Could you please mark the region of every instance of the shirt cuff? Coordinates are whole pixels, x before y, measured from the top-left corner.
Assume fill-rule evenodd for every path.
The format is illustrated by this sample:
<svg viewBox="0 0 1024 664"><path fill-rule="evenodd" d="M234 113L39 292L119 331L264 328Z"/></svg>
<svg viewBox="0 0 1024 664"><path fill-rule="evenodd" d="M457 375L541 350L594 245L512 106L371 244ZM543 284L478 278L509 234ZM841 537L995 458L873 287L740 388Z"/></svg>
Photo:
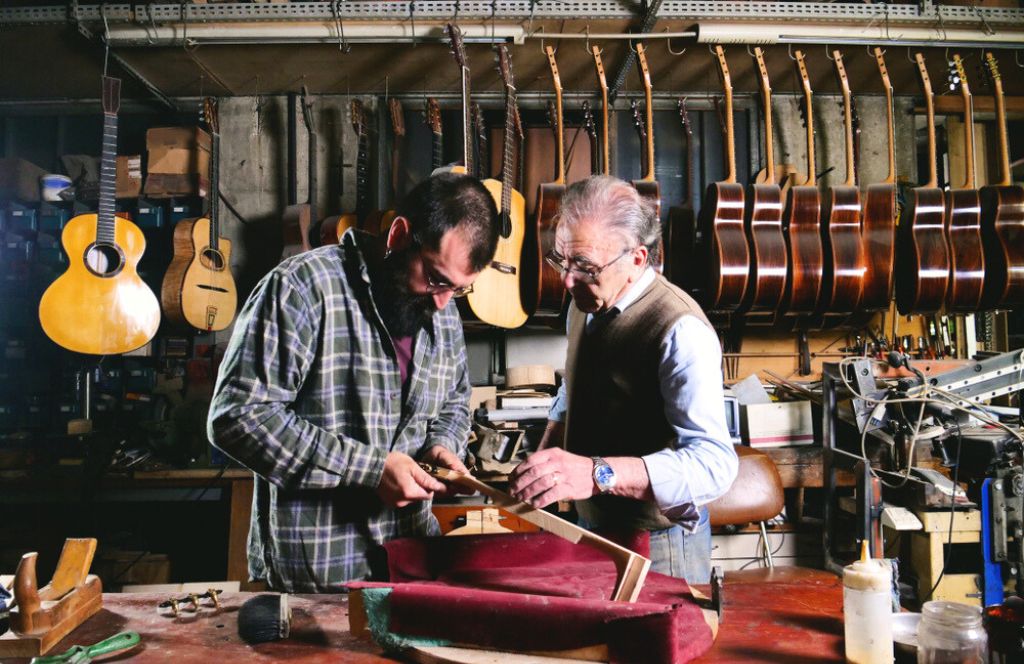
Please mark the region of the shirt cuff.
<svg viewBox="0 0 1024 664"><path fill-rule="evenodd" d="M695 521L699 515L686 481L678 472L678 462L675 450L666 449L641 457L645 463L654 500L660 512L668 519L677 522Z"/></svg>

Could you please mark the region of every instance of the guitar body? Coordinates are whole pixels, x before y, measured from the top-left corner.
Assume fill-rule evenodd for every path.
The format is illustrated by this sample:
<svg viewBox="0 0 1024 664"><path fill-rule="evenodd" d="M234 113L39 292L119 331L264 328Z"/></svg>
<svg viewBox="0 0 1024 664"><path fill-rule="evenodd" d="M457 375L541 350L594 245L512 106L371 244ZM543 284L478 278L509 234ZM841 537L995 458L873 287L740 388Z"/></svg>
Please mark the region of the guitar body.
<svg viewBox="0 0 1024 664"><path fill-rule="evenodd" d="M787 240L788 260L783 313L794 315L808 315L816 310L821 291L824 269L824 257L820 226L820 194L818 188L811 186L792 186L788 194L784 229Z"/></svg>
<svg viewBox="0 0 1024 664"><path fill-rule="evenodd" d="M699 284L698 276L701 272L698 266L698 239L695 213L691 206L674 206L669 209L668 222L664 231L666 253L665 257L666 273L674 284L690 292Z"/></svg>
<svg viewBox="0 0 1024 664"><path fill-rule="evenodd" d="M983 305L987 309L1005 309L1024 303L1024 187L1012 186L985 186L980 189L981 215L981 228L985 251L986 270Z"/></svg>
<svg viewBox="0 0 1024 664"><path fill-rule="evenodd" d="M322 246L340 243L341 238L348 229L353 228L359 228L357 217L355 213L345 213L347 214L335 215L326 218L319 224L319 245Z"/></svg>
<svg viewBox="0 0 1024 664"><path fill-rule="evenodd" d="M746 199L745 230L751 252L749 284L741 310L751 312L764 312L773 314L779 308L785 290L788 262L785 238L783 232L783 204L781 188L776 184L755 184L748 187Z"/></svg>
<svg viewBox="0 0 1024 664"><path fill-rule="evenodd" d="M543 256L555 247L556 219L566 187L556 183L544 183L539 186L536 213L536 229L539 248L539 276L536 297L535 315L560 317L563 312L567 294L560 274L544 265Z"/></svg>
<svg viewBox="0 0 1024 664"><path fill-rule="evenodd" d="M282 232L283 244L281 260L285 259L311 249L310 239L310 230L313 224L311 206L307 203L288 205L283 213L283 225Z"/></svg>
<svg viewBox="0 0 1024 664"><path fill-rule="evenodd" d="M707 238L706 253L708 262L705 277L706 288L702 296L706 311L718 313L735 311L742 302L747 287L750 268L750 255L744 228L744 186L737 183L719 182L707 187L699 221L702 237Z"/></svg>
<svg viewBox="0 0 1024 664"><path fill-rule="evenodd" d="M837 324L857 310L863 289L865 266L861 230L860 190L855 187L835 186L829 189L828 203L822 217L827 220L821 229L824 264L821 292L816 313L825 317L821 324L827 327Z"/></svg>
<svg viewBox="0 0 1024 664"><path fill-rule="evenodd" d="M660 187L658 181L644 180L636 180L631 183L640 195L653 206L655 212L655 216L660 219L661 213L661 204ZM666 258L663 238L659 238L657 249L657 254L652 263L659 272L663 272L665 268L667 258Z"/></svg>
<svg viewBox="0 0 1024 664"><path fill-rule="evenodd" d="M948 288L950 267L950 251L945 230L945 194L941 189L932 187L920 187L912 190L907 207L904 211L904 220L898 225L897 257L895 268L895 284L897 309L900 314L934 314L942 308Z"/></svg>
<svg viewBox="0 0 1024 664"><path fill-rule="evenodd" d="M862 229L863 248L865 263L864 283L860 306L861 311L887 311L892 297L895 254L895 241L896 191L894 185L882 183L868 185L865 199Z"/></svg>
<svg viewBox="0 0 1024 664"><path fill-rule="evenodd" d="M209 244L210 232L210 220L206 217L180 221L174 228L174 256L165 274L161 291L161 302L163 311L167 318L173 322L206 331L219 331L225 329L234 318L237 307L237 291L230 270L231 242L222 238L218 242L218 249L214 250Z"/></svg>
<svg viewBox="0 0 1024 664"><path fill-rule="evenodd" d="M950 250L950 281L946 299L946 306L949 311L960 313L974 313L980 308L985 278L985 260L981 232L981 213L979 192L975 189L953 189L947 196L946 229Z"/></svg>
<svg viewBox="0 0 1024 664"><path fill-rule="evenodd" d="M84 214L71 219L62 234L62 244L71 261L68 269L43 294L39 308L40 321L46 334L59 345L75 352L97 355L118 354L134 350L146 344L156 334L160 321L160 307L155 295L137 274L137 265L145 249L145 237L136 225L122 217L114 216L114 245L97 245L97 214Z"/></svg>
<svg viewBox="0 0 1024 664"><path fill-rule="evenodd" d="M508 237L499 236L497 248L491 263L478 276L473 285L473 291L466 296L466 303L476 318L483 322L499 327L510 329L519 327L526 322L528 315L522 304L519 277L521 273L520 261L525 239L525 200L521 193L513 189L509 211L510 233ZM500 207L502 199L503 187L501 180L487 179L482 183L490 192Z"/></svg>

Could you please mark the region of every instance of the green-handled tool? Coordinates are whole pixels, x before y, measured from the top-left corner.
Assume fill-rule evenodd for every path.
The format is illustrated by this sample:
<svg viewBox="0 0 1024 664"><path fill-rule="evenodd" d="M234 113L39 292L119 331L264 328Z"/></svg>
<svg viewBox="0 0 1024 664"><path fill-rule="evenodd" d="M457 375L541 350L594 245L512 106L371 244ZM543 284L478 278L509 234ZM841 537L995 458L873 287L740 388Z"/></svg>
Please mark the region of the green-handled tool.
<svg viewBox="0 0 1024 664"><path fill-rule="evenodd" d="M30 664L86 664L92 661L92 658L125 650L132 648L140 642L140 635L136 632L130 631L120 633L90 646L74 646L62 654L57 655L33 658Z"/></svg>

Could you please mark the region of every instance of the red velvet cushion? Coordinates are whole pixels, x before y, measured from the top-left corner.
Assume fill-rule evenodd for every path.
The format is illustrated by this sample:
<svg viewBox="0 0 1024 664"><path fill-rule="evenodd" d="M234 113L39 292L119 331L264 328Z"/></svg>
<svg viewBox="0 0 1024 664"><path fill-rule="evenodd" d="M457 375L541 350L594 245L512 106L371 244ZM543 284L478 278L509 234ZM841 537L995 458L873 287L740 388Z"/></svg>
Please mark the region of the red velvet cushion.
<svg viewBox="0 0 1024 664"><path fill-rule="evenodd" d="M570 649L607 643L612 662L672 663L689 661L710 649L713 637L685 581L650 572L636 604L609 601L616 576L614 566L604 554L585 546L573 544L547 533L517 534L394 540L386 545L391 582L398 584L391 596L391 629L400 634L446 638L455 642L516 651ZM619 541L644 554L650 549L647 535ZM352 583L353 588L376 585Z"/></svg>

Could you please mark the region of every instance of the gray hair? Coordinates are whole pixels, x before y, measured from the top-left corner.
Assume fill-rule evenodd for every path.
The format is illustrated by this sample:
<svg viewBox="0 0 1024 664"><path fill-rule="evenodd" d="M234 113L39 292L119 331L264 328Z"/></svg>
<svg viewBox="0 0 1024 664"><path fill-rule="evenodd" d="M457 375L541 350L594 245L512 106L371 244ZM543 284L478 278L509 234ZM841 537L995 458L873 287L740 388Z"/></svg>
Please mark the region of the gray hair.
<svg viewBox="0 0 1024 664"><path fill-rule="evenodd" d="M653 266L660 262L659 243L661 236L661 226L653 204L643 198L631 184L611 176L596 175L574 183L568 187L563 195L556 223L572 226L584 220L600 223L605 229L621 233L627 240L646 247L648 251L648 264Z"/></svg>

